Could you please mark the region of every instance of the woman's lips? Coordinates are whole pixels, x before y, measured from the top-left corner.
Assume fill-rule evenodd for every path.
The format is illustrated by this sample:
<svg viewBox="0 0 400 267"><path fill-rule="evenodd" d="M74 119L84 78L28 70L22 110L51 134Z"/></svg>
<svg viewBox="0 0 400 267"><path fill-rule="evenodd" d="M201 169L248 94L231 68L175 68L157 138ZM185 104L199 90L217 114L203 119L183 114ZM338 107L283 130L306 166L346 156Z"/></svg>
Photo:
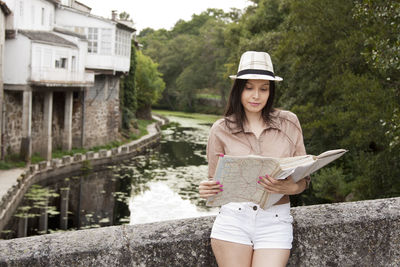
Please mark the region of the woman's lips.
<svg viewBox="0 0 400 267"><path fill-rule="evenodd" d="M250 102L248 103L252 106L256 106L260 105L260 103Z"/></svg>

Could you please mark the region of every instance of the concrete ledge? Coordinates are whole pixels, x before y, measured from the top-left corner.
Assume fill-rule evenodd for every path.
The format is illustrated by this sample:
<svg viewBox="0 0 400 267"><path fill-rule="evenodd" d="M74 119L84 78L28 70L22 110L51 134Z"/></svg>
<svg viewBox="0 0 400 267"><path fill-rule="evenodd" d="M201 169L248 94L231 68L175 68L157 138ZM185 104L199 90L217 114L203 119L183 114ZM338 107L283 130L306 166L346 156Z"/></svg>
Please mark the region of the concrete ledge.
<svg viewBox="0 0 400 267"><path fill-rule="evenodd" d="M125 225L31 237L0 241L0 266L187 266L216 266L215 260L210 247L209 236L214 218L214 216L130 226ZM376 200L292 208L292 212L294 219L294 240L292 253L288 266L400 266L400 198L391 198Z"/></svg>

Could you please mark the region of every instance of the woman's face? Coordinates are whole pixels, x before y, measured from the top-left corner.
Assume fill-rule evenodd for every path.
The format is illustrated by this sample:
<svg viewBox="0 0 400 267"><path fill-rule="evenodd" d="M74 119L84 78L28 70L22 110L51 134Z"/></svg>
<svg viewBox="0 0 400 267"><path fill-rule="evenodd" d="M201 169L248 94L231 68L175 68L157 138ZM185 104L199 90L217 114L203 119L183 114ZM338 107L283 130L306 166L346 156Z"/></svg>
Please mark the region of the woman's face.
<svg viewBox="0 0 400 267"><path fill-rule="evenodd" d="M241 95L241 102L245 110L246 114L251 113L260 113L265 106L268 100L270 92L269 89L270 82L267 80L248 80Z"/></svg>

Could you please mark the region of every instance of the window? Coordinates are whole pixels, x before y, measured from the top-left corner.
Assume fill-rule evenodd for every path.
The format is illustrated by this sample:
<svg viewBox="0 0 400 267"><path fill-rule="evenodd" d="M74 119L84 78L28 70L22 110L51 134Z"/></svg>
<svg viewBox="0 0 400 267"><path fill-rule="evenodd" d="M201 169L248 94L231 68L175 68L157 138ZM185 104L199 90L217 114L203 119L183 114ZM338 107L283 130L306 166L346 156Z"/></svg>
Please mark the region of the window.
<svg viewBox="0 0 400 267"><path fill-rule="evenodd" d="M75 26L73 30L75 32L79 34L85 35L85 28L83 27L79 27Z"/></svg>
<svg viewBox="0 0 400 267"><path fill-rule="evenodd" d="M129 56L130 49L131 43L130 34L127 32L121 30L117 30L116 33L115 52L116 55L127 56Z"/></svg>
<svg viewBox="0 0 400 267"><path fill-rule="evenodd" d="M41 25L44 26L45 22L45 10L43 7L41 10Z"/></svg>
<svg viewBox="0 0 400 267"><path fill-rule="evenodd" d="M31 15L32 25L35 25L35 8L32 4L31 9Z"/></svg>
<svg viewBox="0 0 400 267"><path fill-rule="evenodd" d="M50 10L49 17L49 26L52 26L53 21L53 17L51 12Z"/></svg>
<svg viewBox="0 0 400 267"><path fill-rule="evenodd" d="M21 1L19 2L20 12L20 16L23 17L24 13L23 1Z"/></svg>
<svg viewBox="0 0 400 267"><path fill-rule="evenodd" d="M91 53L98 53L98 29L96 28L88 28L88 52Z"/></svg>
<svg viewBox="0 0 400 267"><path fill-rule="evenodd" d="M66 69L67 67L67 58L61 58L55 61L55 68L61 68Z"/></svg>
<svg viewBox="0 0 400 267"><path fill-rule="evenodd" d="M108 55L110 55L112 51L112 29L103 29L105 28L101 29L101 44L100 48L101 54Z"/></svg>
<svg viewBox="0 0 400 267"><path fill-rule="evenodd" d="M74 72L76 71L76 57L74 56L72 56L71 65L71 71Z"/></svg>

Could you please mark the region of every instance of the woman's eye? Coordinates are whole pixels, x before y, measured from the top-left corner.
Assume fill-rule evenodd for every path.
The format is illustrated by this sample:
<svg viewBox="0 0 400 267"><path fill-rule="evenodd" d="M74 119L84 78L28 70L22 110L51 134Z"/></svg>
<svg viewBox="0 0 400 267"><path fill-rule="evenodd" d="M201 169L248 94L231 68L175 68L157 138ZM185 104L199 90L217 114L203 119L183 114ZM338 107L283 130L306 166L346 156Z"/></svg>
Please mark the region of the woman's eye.
<svg viewBox="0 0 400 267"><path fill-rule="evenodd" d="M252 90L252 88L251 87L247 87L244 89L248 90Z"/></svg>
<svg viewBox="0 0 400 267"><path fill-rule="evenodd" d="M262 91L268 91L270 89L268 88L261 88Z"/></svg>

